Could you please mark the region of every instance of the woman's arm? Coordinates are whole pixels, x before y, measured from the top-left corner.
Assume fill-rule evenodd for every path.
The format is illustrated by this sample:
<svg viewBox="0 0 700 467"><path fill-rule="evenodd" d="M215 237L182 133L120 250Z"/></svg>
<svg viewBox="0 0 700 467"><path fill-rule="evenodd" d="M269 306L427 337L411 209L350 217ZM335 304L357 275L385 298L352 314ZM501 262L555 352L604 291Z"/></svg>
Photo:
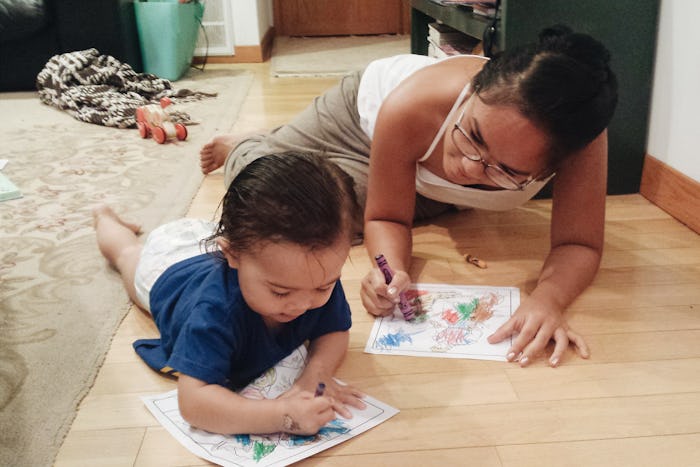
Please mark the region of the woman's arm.
<svg viewBox="0 0 700 467"><path fill-rule="evenodd" d="M259 400L247 399L220 385L206 383L186 375L180 375L178 382L178 402L180 411L184 419L193 426L215 433L228 434L267 433L284 432L307 435L317 433L320 428L335 418L333 407L330 399L325 397L315 397L309 392L301 392L291 397L283 399Z"/></svg>
<svg viewBox="0 0 700 467"><path fill-rule="evenodd" d="M494 343L518 333L508 354L508 360L518 360L524 367L541 353L550 340L555 340L555 348L549 360L551 366L557 366L570 341L574 343L582 357L588 358L589 352L583 338L568 328L562 313L591 283L599 267L604 243L605 202L607 175L607 132L605 131L579 153L569 158L556 174L553 196L551 231L551 249L540 273L536 287L523 302L511 319L490 336L489 341Z"/></svg>
<svg viewBox="0 0 700 467"><path fill-rule="evenodd" d="M464 87L483 66L484 57L462 56L440 62L419 70L400 83L385 99L378 114L372 141L369 165L369 175L365 216L365 243L371 258L383 253L393 270L407 271L410 265L412 247L411 232L414 214L416 190L415 186L416 165L432 143L450 110ZM441 141L433 151L439 166L443 149Z"/></svg>
<svg viewBox="0 0 700 467"><path fill-rule="evenodd" d="M406 271L410 265L411 249L411 230L415 206L415 188L416 162L420 157L418 148L424 148L428 145L421 140L419 128L411 127L418 124L413 108L407 108L404 102L392 98L383 105L379 113L373 139L369 164L369 173L365 214L365 224L364 239L368 252L372 258L381 253L385 256L393 269Z"/></svg>
<svg viewBox="0 0 700 467"><path fill-rule="evenodd" d="M389 315L398 301L398 293L410 284L409 270L412 250L412 224L414 215L416 191L415 182L417 162L426 152L458 96L465 86L484 64L483 57L462 56L442 61L419 70L400 83L383 102L378 116L371 148L367 197L365 212L364 241L371 259L382 253L395 274L389 288L384 283L384 276L374 267L363 280L361 296L365 308L371 313L377 315ZM443 148L440 142L432 153L441 160Z"/></svg>
<svg viewBox="0 0 700 467"><path fill-rule="evenodd" d="M374 266L363 280L361 294L363 304L370 313L377 315L391 314L399 292L411 282L407 272L410 266L412 246L412 225L416 198L415 184L416 164L420 156L420 149L426 150L428 144L422 140L418 126L422 118L415 114L415 106L408 106L404 100L394 99L401 90L397 89L382 107L378 117L371 149L364 229L364 243L370 257L374 258L382 253L395 273L391 286L393 290L390 292L381 274Z"/></svg>

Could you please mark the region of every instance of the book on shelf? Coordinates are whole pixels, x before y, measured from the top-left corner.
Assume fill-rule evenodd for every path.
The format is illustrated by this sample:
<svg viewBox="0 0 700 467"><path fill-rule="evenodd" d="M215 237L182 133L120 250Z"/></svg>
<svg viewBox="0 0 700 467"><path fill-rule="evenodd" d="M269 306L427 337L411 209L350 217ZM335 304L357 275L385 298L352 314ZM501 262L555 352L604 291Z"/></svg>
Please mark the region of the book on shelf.
<svg viewBox="0 0 700 467"><path fill-rule="evenodd" d="M439 22L435 22L428 25L428 39L434 43L440 45L448 43L454 43L464 41L467 36L463 33L451 27Z"/></svg>
<svg viewBox="0 0 700 467"><path fill-rule="evenodd" d="M483 16L491 17L495 17L497 12L495 1L494 3L480 2L481 3L476 3L472 5L472 10L473 14Z"/></svg>
<svg viewBox="0 0 700 467"><path fill-rule="evenodd" d="M442 6L449 6L453 5L462 6L469 6L469 3L461 2L463 1L453 0L431 0L432 2Z"/></svg>
<svg viewBox="0 0 700 467"><path fill-rule="evenodd" d="M447 56L463 54L471 54L475 46L479 43L478 39L466 34L440 22L436 22L428 24L428 47L429 45L428 55L439 58L443 58Z"/></svg>
<svg viewBox="0 0 700 467"><path fill-rule="evenodd" d="M443 51L440 47L433 43L429 41L428 44L428 56L431 57L439 59L445 58L449 56L446 51Z"/></svg>
<svg viewBox="0 0 700 467"><path fill-rule="evenodd" d="M495 5L497 1L490 1L468 0L430 0L433 2L444 6L453 5L461 6L470 7L476 4L480 4Z"/></svg>
<svg viewBox="0 0 700 467"><path fill-rule="evenodd" d="M17 186L4 175L0 171L0 202L3 201L15 199L20 198L23 196Z"/></svg>
<svg viewBox="0 0 700 467"><path fill-rule="evenodd" d="M478 46L480 40L466 36L471 41L467 42L447 43L438 44L428 39L428 56L438 58L445 58L450 56L459 55L470 54L474 53L474 49Z"/></svg>

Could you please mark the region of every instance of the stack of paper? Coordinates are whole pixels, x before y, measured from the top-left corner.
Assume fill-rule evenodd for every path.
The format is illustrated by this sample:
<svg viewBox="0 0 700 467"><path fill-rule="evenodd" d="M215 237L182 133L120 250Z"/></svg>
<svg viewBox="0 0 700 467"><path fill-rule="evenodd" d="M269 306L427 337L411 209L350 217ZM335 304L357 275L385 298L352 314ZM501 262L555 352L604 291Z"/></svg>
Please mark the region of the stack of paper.
<svg viewBox="0 0 700 467"><path fill-rule="evenodd" d="M0 172L0 201L4 201L19 198L23 196L22 194L15 184Z"/></svg>

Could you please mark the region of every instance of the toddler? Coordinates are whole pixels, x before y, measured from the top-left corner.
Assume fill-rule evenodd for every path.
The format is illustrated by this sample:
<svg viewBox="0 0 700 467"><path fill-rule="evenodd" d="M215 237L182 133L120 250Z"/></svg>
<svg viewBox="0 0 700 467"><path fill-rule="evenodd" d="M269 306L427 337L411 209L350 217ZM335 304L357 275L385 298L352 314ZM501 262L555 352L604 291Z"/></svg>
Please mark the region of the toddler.
<svg viewBox="0 0 700 467"><path fill-rule="evenodd" d="M337 415L349 417L348 405L363 409L362 394L352 387L337 384L332 377L347 352L350 311L339 278L351 245L352 227L360 213L351 178L330 161L297 153L264 156L248 165L232 182L223 200L219 225L186 218L156 228L141 246L138 226L124 221L108 206L95 207L93 214L99 250L120 273L129 296L140 307L150 312L162 336L158 339L135 341L135 350L153 369L178 376L179 408L184 419L195 427L221 434L284 432L305 435L314 434ZM309 341L308 361L303 373L287 393L275 400L251 400L235 393L305 342ZM325 394L314 398L314 390L320 382L325 384Z"/></svg>

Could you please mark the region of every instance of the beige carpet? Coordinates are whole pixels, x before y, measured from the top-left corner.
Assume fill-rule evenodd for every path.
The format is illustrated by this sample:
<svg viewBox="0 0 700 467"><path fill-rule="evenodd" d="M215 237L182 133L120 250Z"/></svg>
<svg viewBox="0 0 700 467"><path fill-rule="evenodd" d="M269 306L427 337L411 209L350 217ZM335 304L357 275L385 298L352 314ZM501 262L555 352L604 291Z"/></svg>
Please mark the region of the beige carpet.
<svg viewBox="0 0 700 467"><path fill-rule="evenodd" d="M362 69L372 60L398 54L410 53L410 35L377 35L371 36L306 37L290 37L282 36L276 37L274 42L271 61L271 67L273 75L278 77L295 76L330 76L343 75L351 71Z"/></svg>
<svg viewBox="0 0 700 467"><path fill-rule="evenodd" d="M23 198L0 203L0 466L50 466L75 415L76 407L91 386L116 329L129 307L118 275L107 267L96 246L90 210L94 204L108 203L149 230L164 221L184 215L203 178L198 167L198 149L214 135L232 128L253 76L242 71L192 70L174 87L217 92L219 97L176 105L201 124L190 127L187 141L159 145L151 139L141 139L136 129L122 130L79 122L62 111L40 104L36 93L0 93L0 114L4 117L0 132L0 159L10 159L3 172L24 192Z"/></svg>

